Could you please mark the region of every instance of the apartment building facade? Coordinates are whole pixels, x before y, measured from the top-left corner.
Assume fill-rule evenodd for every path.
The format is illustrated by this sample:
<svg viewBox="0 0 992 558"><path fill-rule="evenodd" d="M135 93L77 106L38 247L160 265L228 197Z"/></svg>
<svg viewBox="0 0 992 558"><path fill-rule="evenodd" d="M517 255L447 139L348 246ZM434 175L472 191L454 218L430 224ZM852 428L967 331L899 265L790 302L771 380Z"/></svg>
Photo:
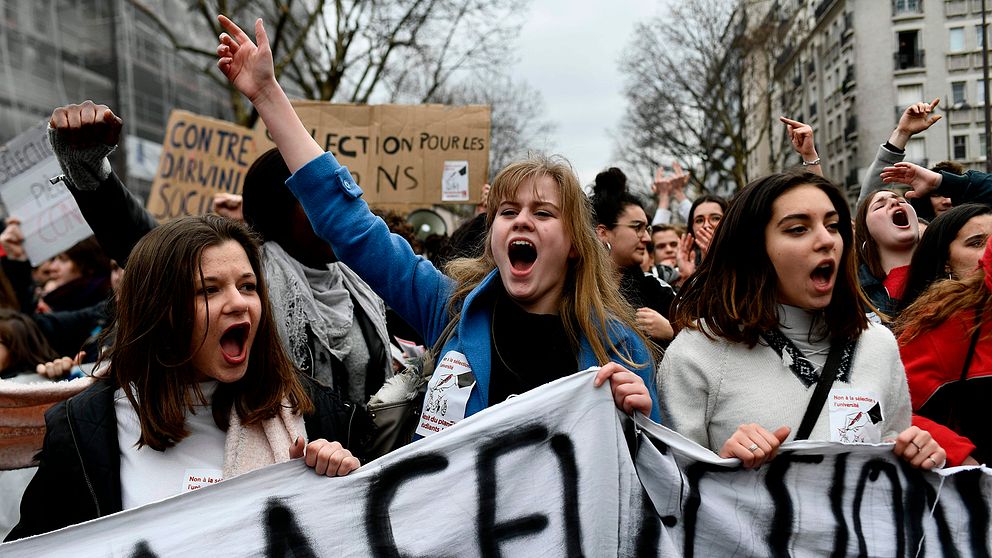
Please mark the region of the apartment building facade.
<svg viewBox="0 0 992 558"><path fill-rule="evenodd" d="M943 121L907 144L907 160L928 166L943 160L955 160L970 168L985 169L984 96L982 65L983 30L981 24L981 0L784 0L742 4L742 12L748 14L747 32L762 39L746 43L752 46L747 58L754 80L746 100L749 116L748 134L759 144L749 159L749 171L755 177L799 162L776 115L782 114L812 124L825 175L847 187L850 199L857 198L857 189L878 148L888 137L903 110L912 103L939 97Z"/></svg>

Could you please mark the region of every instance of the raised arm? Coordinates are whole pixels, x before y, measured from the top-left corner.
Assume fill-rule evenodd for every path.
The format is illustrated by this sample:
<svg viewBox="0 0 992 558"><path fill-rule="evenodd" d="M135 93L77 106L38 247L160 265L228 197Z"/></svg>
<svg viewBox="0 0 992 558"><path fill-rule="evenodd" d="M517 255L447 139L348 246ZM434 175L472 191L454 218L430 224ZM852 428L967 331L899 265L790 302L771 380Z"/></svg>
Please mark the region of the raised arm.
<svg viewBox="0 0 992 558"><path fill-rule="evenodd" d="M905 157L905 148L912 136L925 130L941 119L941 115L933 114L939 103L939 98L935 98L931 103L921 102L915 103L906 108L899 120L897 126L890 135L886 143L880 146L875 159L863 178L858 200L858 205L866 197L883 186L884 182L880 176L882 170L903 161Z"/></svg>
<svg viewBox="0 0 992 558"><path fill-rule="evenodd" d="M330 153L326 154L305 129L285 94L274 77L271 52L262 22L257 20L255 26L257 45L233 22L222 15L217 17L226 31L220 38L218 66L227 78L254 104L293 176L286 183L299 200L318 235L333 246L338 259L358 274L389 306L395 310L431 344L435 341L448 321L447 306L454 284L423 258L415 255L406 241L390 233L384 222L373 215L361 197L362 192L346 168L342 167Z"/></svg>
<svg viewBox="0 0 992 558"><path fill-rule="evenodd" d="M122 267L126 266L126 261L134 245L149 231L158 224L113 172L107 157L116 147L120 138L123 122L107 106L86 102L59 107L54 110L49 125L49 139L66 179L65 183L104 251Z"/></svg>
<svg viewBox="0 0 992 558"><path fill-rule="evenodd" d="M272 54L261 18L255 21L256 45L240 27L223 15L219 15L218 20L226 32L221 34L217 53L219 57L218 66L227 79L243 94L247 97L259 113L289 169L292 174L324 152L304 127L283 90L275 78Z"/></svg>
<svg viewBox="0 0 992 558"><path fill-rule="evenodd" d="M822 166L814 144L813 130L811 126L807 124L781 116L780 121L786 125L791 144L795 152L800 155L804 167L810 172L823 176Z"/></svg>

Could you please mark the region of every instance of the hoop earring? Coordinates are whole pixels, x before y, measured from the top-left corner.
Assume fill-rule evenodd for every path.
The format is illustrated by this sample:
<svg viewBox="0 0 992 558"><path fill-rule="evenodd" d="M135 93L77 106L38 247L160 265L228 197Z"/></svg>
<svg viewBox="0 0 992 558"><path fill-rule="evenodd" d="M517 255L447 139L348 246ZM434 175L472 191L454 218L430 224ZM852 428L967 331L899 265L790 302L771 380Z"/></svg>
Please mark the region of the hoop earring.
<svg viewBox="0 0 992 558"><path fill-rule="evenodd" d="M612 246L610 242L608 240L605 244L605 245L607 249L608 253L612 251Z"/></svg>

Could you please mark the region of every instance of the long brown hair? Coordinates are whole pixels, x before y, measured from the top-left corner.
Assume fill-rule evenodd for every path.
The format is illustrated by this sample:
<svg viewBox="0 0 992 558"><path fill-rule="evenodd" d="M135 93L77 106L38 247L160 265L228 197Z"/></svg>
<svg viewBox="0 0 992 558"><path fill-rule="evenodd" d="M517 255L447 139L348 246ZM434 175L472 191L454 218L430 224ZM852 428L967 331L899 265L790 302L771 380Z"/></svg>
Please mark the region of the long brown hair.
<svg viewBox="0 0 992 558"><path fill-rule="evenodd" d="M937 327L952 316L963 311L982 311L983 322L992 319L992 292L985 285L986 272L981 269L960 280L940 280L934 283L908 307L902 312L894 327L894 331L903 346L924 333ZM969 323L970 335L976 327Z"/></svg>
<svg viewBox="0 0 992 558"><path fill-rule="evenodd" d="M717 229L708 254L696 272L681 289L676 300L675 327L701 330L708 336L717 336L752 347L757 343L761 333L778 326L777 300L778 278L766 250L765 229L771 219L774 201L791 189L804 185L817 187L827 195L838 214L839 230L843 243L837 279L829 305L821 312L832 338L853 339L868 327L867 318L861 308L863 297L858 286L855 264L852 254L852 235L850 213L844 196L830 180L808 172L791 171L772 175L751 182L734 198Z"/></svg>
<svg viewBox="0 0 992 558"><path fill-rule="evenodd" d="M491 245L492 225L499 206L505 200L514 199L518 188L529 181L536 189L536 179L547 176L557 184L560 198L562 222L578 256L570 260L558 309L573 348L579 348L580 335L586 337L600 365L609 363L611 350L629 367L640 368L650 364L634 362L629 350L614 343L624 326L634 332L646 346L650 346L633 321L634 311L621 297L616 286L616 269L604 247L595 236L589 203L570 165L563 158L540 156L509 164L495 177L490 190L486 222L488 230L483 255L477 258L460 258L449 263L444 270L457 282L449 309L454 317L467 295L496 267Z"/></svg>
<svg viewBox="0 0 992 558"><path fill-rule="evenodd" d="M246 227L234 221L214 215L181 218L155 228L138 242L131 253L117 295L116 313L111 324L115 342L103 358L110 362L110 377L122 388L138 415L141 428L138 446L146 445L160 451L173 446L187 436L185 417L195 404L204 402L191 361L196 350L205 340L191 338L195 317L197 276L202 279L201 256L204 249L234 240L244 249L255 275L262 312L256 335L251 347L245 376L236 382L218 385L212 402L214 421L225 431L232 407L246 426L277 415L284 399L300 414L313 412L313 406L279 340L268 296L257 239Z"/></svg>
<svg viewBox="0 0 992 558"><path fill-rule="evenodd" d="M1 371L33 370L37 364L56 360L59 356L49 343L36 323L28 316L12 309L0 308L0 341L8 350L8 361L6 367Z"/></svg>

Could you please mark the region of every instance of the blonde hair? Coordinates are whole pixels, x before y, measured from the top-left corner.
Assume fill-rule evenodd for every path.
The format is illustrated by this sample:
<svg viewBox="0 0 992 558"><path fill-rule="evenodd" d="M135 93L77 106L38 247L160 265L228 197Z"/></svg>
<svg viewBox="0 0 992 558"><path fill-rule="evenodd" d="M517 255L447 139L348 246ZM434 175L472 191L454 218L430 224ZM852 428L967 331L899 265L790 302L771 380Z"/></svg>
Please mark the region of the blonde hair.
<svg viewBox="0 0 992 558"><path fill-rule="evenodd" d="M558 309L573 348L579 348L580 333L588 340L594 354L601 365L610 362L609 352L615 352L625 365L639 369L650 363L635 363L628 348L615 345L612 338L619 335L623 326L629 327L647 347L651 346L633 321L634 311L614 287L617 283L616 270L605 249L595 236L589 203L569 163L563 158L556 156L535 156L510 164L497 175L491 185L486 219L487 227L484 252L479 258L459 258L449 263L444 271L457 282L448 310L455 316L465 298L496 266L491 244L492 224L502 201L515 198L518 188L528 181L536 189L538 178L550 177L558 186L562 222L577 255L569 260L565 281Z"/></svg>

